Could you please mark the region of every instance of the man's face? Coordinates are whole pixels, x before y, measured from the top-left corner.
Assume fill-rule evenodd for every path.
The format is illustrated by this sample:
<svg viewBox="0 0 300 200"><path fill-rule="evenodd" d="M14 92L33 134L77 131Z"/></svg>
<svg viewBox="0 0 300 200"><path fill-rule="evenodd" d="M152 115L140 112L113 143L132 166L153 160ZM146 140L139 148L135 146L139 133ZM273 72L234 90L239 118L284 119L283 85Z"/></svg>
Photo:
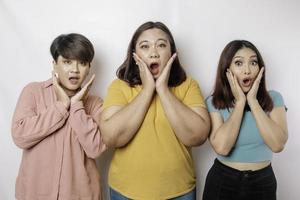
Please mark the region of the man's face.
<svg viewBox="0 0 300 200"><path fill-rule="evenodd" d="M54 66L54 70L56 74L57 72L58 77L57 77L60 84L67 93L68 94L74 95L79 88L80 90L80 88L82 84L89 72L90 67L90 63L82 61L70 59L65 58L60 55L57 59L57 62L53 62Z"/></svg>

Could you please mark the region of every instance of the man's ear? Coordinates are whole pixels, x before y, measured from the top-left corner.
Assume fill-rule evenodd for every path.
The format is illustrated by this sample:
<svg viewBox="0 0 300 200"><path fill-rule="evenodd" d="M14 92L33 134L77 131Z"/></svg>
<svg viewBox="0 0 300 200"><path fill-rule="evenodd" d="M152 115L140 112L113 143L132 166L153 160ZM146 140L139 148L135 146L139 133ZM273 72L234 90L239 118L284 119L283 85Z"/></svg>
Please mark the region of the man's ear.
<svg viewBox="0 0 300 200"><path fill-rule="evenodd" d="M57 65L55 64L57 64L55 60L53 60L52 63L53 67L53 71L56 72Z"/></svg>

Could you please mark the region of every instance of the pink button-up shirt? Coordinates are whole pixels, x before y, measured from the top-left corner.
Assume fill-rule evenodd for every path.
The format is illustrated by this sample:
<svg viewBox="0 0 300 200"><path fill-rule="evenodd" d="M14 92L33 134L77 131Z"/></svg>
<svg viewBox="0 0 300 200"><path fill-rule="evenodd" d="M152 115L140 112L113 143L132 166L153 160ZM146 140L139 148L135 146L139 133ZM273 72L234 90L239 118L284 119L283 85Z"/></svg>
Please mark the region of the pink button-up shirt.
<svg viewBox="0 0 300 200"><path fill-rule="evenodd" d="M43 82L38 82L28 84L23 90L17 104L13 118L12 127L12 133L13 139L16 145L23 149L22 161L16 183L16 198L19 200L97 200L101 199L100 178L94 158L98 157L106 148L102 141L98 125L102 102L101 98L94 96L88 96L84 103L80 101L71 105L69 112L61 102L57 101L51 78L50 80Z"/></svg>

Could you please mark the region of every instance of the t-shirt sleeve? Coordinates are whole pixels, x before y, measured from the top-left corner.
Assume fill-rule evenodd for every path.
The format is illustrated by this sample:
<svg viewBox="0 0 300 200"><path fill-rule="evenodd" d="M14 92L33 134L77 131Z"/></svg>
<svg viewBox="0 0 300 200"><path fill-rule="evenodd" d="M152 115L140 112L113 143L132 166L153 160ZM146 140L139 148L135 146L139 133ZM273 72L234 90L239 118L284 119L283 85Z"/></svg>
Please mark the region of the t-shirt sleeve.
<svg viewBox="0 0 300 200"><path fill-rule="evenodd" d="M202 95L200 88L198 84L195 80L191 79L190 83L187 90L186 94L183 100L183 103L189 107L196 107L200 106L202 107L206 107L203 96Z"/></svg>
<svg viewBox="0 0 300 200"><path fill-rule="evenodd" d="M274 106L275 107L285 107L286 110L287 110L286 106L285 106L284 101L282 96L279 92L272 90L270 91L269 92L269 93L272 99Z"/></svg>
<svg viewBox="0 0 300 200"><path fill-rule="evenodd" d="M212 102L212 98L213 100L212 96L208 96L210 97L207 97L206 102L205 100L208 111L208 112L212 113L210 112L218 112L218 109L215 108Z"/></svg>
<svg viewBox="0 0 300 200"><path fill-rule="evenodd" d="M112 106L122 106L127 104L128 102L123 90L126 88L124 87L130 87L126 85L126 83L118 79L115 79L111 84L108 89L106 97L104 98L103 109L105 109Z"/></svg>

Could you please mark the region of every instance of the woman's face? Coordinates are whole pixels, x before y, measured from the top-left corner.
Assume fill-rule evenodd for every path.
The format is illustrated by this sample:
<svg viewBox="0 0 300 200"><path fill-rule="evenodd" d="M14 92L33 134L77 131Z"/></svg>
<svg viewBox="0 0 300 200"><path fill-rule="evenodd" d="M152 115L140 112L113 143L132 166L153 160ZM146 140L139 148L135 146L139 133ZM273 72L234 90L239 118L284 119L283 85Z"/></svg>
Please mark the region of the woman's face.
<svg viewBox="0 0 300 200"><path fill-rule="evenodd" d="M161 30L156 28L152 28L154 29L149 29L143 32L139 37L136 43L135 50L136 48L136 54L146 63L148 68L152 74L155 80L156 79L158 78L165 67L167 63L171 56L171 48L169 40L167 34Z"/></svg>
<svg viewBox="0 0 300 200"><path fill-rule="evenodd" d="M74 94L81 86L82 83L85 79L89 72L90 67L88 62L85 62L71 59L67 59L61 56L61 55L57 58L57 62L54 61L54 68L55 74L56 72L58 76L58 80L60 84L69 96Z"/></svg>
<svg viewBox="0 0 300 200"><path fill-rule="evenodd" d="M232 72L237 78L239 84L243 91L243 92L247 93L251 88L259 72L259 68L257 56L255 52L252 49L248 48L243 48L239 50L238 50L234 56L231 63L229 68Z"/></svg>

